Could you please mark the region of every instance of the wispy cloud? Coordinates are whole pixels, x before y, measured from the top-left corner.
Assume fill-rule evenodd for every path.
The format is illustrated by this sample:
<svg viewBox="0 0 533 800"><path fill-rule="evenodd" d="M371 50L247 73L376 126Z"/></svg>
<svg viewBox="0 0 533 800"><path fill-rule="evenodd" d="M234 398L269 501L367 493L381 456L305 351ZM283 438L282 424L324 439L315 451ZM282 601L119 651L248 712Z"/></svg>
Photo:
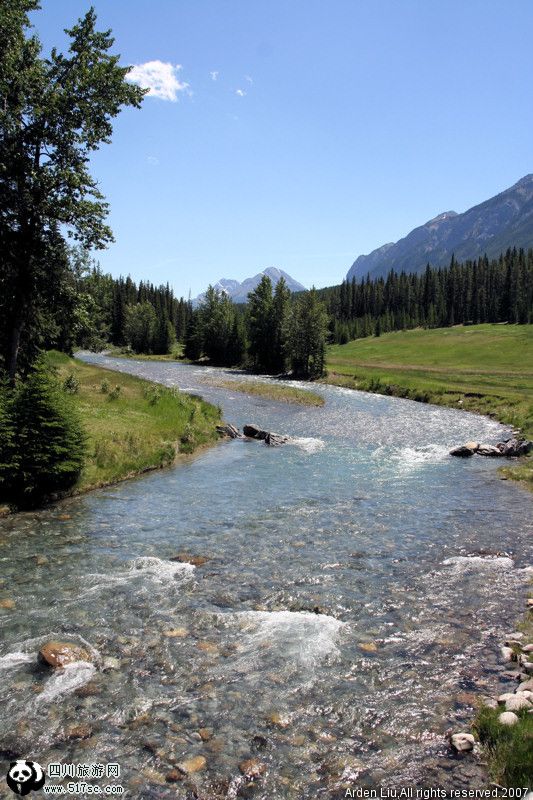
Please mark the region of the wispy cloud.
<svg viewBox="0 0 533 800"><path fill-rule="evenodd" d="M245 79L248 83L253 84L253 80L251 76L247 75L245 75Z"/></svg>
<svg viewBox="0 0 533 800"><path fill-rule="evenodd" d="M210 76L213 81L217 81L219 73L219 71L210 71Z"/></svg>
<svg viewBox="0 0 533 800"><path fill-rule="evenodd" d="M235 93L237 95L241 97L243 97L246 95L246 91L240 88L238 88Z"/></svg>
<svg viewBox="0 0 533 800"><path fill-rule="evenodd" d="M155 166L159 165L159 160L156 156L149 155L146 160L150 165Z"/></svg>
<svg viewBox="0 0 533 800"><path fill-rule="evenodd" d="M178 64L174 65L169 62L163 62L159 60L155 60L131 67L127 77L129 81L149 90L147 95L167 101L177 102L179 92L185 92L190 95L189 84L178 79L178 74L182 67Z"/></svg>

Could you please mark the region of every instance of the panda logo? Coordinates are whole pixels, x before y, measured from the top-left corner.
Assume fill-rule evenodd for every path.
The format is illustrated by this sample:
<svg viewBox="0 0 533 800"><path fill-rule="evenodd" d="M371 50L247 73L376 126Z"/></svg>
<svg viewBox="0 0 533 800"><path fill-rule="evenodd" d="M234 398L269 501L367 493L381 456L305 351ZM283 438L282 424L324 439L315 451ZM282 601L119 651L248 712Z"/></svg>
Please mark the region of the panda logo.
<svg viewBox="0 0 533 800"><path fill-rule="evenodd" d="M45 784L45 772L38 763L27 760L19 760L11 762L6 779L8 785L15 794L20 795L26 795L33 791L40 789Z"/></svg>

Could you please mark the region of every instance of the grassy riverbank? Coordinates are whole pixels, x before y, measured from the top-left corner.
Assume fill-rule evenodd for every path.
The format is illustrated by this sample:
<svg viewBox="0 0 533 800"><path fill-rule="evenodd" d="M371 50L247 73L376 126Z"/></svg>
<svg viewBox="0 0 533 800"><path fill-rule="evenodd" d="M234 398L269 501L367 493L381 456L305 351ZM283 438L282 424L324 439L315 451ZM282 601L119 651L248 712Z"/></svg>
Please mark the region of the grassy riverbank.
<svg viewBox="0 0 533 800"><path fill-rule="evenodd" d="M533 325L509 325L487 324L428 330L420 329L386 334L330 347L327 356L327 383L467 410L487 415L521 430L526 437L533 438ZM533 458L503 468L509 477L533 484Z"/></svg>
<svg viewBox="0 0 533 800"><path fill-rule="evenodd" d="M111 371L73 359L56 352L48 353L49 364L56 368L62 381L72 375L79 384L78 390L72 397L79 411L88 437L88 454L85 466L73 493L120 481L149 470L169 465L179 456L192 453L199 448L217 441L216 426L220 419L220 413L218 409L198 398L125 374Z"/></svg>
<svg viewBox="0 0 533 800"><path fill-rule="evenodd" d="M527 708L516 712L519 720L512 726L501 725L498 718L504 709L503 705L495 710L487 706L482 706L475 717L474 728L483 746L492 780L506 787L524 787L533 785L533 717ZM530 607L522 621L515 628L524 634L523 644L533 643L533 608ZM506 687L504 691L513 691L513 687ZM529 595L533 598L533 585ZM528 659L533 661L533 653Z"/></svg>
<svg viewBox="0 0 533 800"><path fill-rule="evenodd" d="M209 380L204 383L214 386L231 390L250 395L253 395L279 402L317 407L323 406L325 402L322 396L310 390L305 390L280 384L245 381L221 380Z"/></svg>

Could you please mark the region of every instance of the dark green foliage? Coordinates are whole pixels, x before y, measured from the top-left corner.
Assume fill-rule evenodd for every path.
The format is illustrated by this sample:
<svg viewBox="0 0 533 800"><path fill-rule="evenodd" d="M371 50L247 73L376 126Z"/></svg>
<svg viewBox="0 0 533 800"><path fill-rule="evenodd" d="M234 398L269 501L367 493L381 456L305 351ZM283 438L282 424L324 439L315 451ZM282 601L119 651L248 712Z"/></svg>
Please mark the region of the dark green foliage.
<svg viewBox="0 0 533 800"><path fill-rule="evenodd" d="M144 91L126 81L128 66L119 66L119 56L109 54L114 42L109 31L97 32L95 11L91 9L67 34L70 40L67 54L60 53L54 48L48 58L42 58L40 41L30 34L29 13L38 9L40 4L31 0L4 0L0 5L0 104L2 120L0 127L0 250L2 261L0 292L0 362L14 384L18 371L27 371L35 358L48 314L56 314L62 301L67 315L70 300L64 288L65 261L61 249L63 241L60 231L64 228L88 248L101 248L112 240L112 234L105 222L108 209L97 183L89 173L92 153L111 138L113 120L124 106L140 107Z"/></svg>
<svg viewBox="0 0 533 800"><path fill-rule="evenodd" d="M19 453L17 448L16 435L16 427L14 411L14 394L12 389L4 382L0 384L0 497L5 499L13 476L16 475L19 469Z"/></svg>
<svg viewBox="0 0 533 800"><path fill-rule="evenodd" d="M311 379L322 377L325 367L325 350L328 327L328 318L324 304L319 300L317 290L313 288L309 292L301 293L298 297L290 319L290 326L288 343L292 370L296 377Z"/></svg>
<svg viewBox="0 0 533 800"><path fill-rule="evenodd" d="M349 340L393 331L419 327L435 328L461 324L470 324L506 322L525 325L533 320L533 250L526 251L513 248L498 258L490 261L485 257L459 265L453 257L448 269L427 267L423 275L390 272L386 279L344 281L340 286L319 290L319 295L326 303L332 320L331 329L334 341L340 344Z"/></svg>
<svg viewBox="0 0 533 800"><path fill-rule="evenodd" d="M3 391L3 428L7 429L11 444L7 459L3 458L1 490L3 499L24 507L34 506L50 495L70 488L76 481L82 469L85 450L85 436L78 416L68 396L63 390L57 378L52 374L43 361L39 360L23 382L19 382L16 387ZM14 429L15 435L9 434Z"/></svg>
<svg viewBox="0 0 533 800"><path fill-rule="evenodd" d="M64 391L68 394L75 394L79 393L80 383L78 379L74 373L70 373L63 381L63 387Z"/></svg>

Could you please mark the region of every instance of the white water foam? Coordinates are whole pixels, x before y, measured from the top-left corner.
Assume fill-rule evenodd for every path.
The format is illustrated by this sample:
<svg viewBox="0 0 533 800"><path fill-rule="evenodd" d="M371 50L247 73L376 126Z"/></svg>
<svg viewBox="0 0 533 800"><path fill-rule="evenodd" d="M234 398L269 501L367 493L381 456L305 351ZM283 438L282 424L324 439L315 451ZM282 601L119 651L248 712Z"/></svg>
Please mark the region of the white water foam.
<svg viewBox="0 0 533 800"><path fill-rule="evenodd" d="M78 661L67 665L53 674L48 680L44 690L36 697L35 702L36 706L42 703L51 703L58 697L72 692L89 681L96 672L96 666L88 662Z"/></svg>
<svg viewBox="0 0 533 800"><path fill-rule="evenodd" d="M485 556L477 555L468 555L466 556L458 556L445 559L442 563L446 566L451 566L457 571L463 571L469 569L494 570L512 570L514 566L514 560L506 556L489 555Z"/></svg>
<svg viewBox="0 0 533 800"><path fill-rule="evenodd" d="M314 453L323 450L325 446L325 442L319 438L307 437L291 437L287 443L288 444L298 447L308 453Z"/></svg>
<svg viewBox="0 0 533 800"><path fill-rule="evenodd" d="M4 656L0 657L0 670L4 670L13 669L25 663L31 663L36 657L32 654L20 651L15 651Z"/></svg>
<svg viewBox="0 0 533 800"><path fill-rule="evenodd" d="M308 670L317 666L326 656L338 654L337 638L345 624L331 616L306 612L293 612L285 610L273 612L252 611L240 612L231 615L233 622L237 623L246 635L247 639L244 644L245 659L251 656L256 660L262 649L273 647L286 660L291 661Z"/></svg>
<svg viewBox="0 0 533 800"><path fill-rule="evenodd" d="M153 557L139 557L130 562L128 569L107 574L90 574L84 577L84 583L94 583L79 596L84 597L100 590L126 584L137 579L149 580L153 583L163 586L170 584L178 578L185 580L193 576L195 568L192 564L168 561Z"/></svg>

